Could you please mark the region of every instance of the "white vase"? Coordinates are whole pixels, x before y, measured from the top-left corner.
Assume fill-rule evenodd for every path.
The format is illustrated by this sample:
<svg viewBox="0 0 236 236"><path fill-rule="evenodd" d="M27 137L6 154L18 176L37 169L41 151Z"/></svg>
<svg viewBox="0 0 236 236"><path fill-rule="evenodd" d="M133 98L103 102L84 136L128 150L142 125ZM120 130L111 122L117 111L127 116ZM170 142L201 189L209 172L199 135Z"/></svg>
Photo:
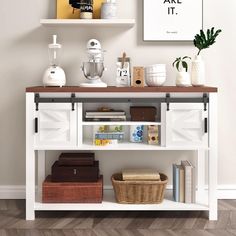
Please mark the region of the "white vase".
<svg viewBox="0 0 236 236"><path fill-rule="evenodd" d="M184 71L181 71L177 73L176 80L176 86L184 87L188 87L191 86L191 81L190 74L188 72Z"/></svg>
<svg viewBox="0 0 236 236"><path fill-rule="evenodd" d="M201 56L196 56L194 60L192 62L192 71L191 78L193 87L194 86L204 86L205 84L205 65L204 61L203 61Z"/></svg>

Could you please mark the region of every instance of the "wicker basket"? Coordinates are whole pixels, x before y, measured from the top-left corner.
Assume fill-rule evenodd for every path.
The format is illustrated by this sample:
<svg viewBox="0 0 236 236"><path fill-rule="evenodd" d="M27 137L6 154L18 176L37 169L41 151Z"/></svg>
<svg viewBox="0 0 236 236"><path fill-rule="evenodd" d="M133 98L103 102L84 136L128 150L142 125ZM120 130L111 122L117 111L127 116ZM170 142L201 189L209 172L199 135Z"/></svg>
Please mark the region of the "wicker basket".
<svg viewBox="0 0 236 236"><path fill-rule="evenodd" d="M111 178L116 198L117 202L123 204L157 204L162 202L164 198L164 193L168 179L167 175L161 174L160 173L161 181L123 181L122 179L122 175L123 174L119 173L118 174L114 174Z"/></svg>

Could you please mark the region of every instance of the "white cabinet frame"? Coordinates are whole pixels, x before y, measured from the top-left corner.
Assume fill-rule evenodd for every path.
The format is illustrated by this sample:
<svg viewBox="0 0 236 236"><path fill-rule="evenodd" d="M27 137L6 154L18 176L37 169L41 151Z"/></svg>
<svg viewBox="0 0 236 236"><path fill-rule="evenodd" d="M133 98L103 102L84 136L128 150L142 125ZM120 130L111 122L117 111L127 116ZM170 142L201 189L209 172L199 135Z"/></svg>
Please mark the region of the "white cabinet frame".
<svg viewBox="0 0 236 236"><path fill-rule="evenodd" d="M34 101L35 93L27 92L26 95L26 220L35 220L35 211L61 210L90 211L155 211L159 210L164 211L209 211L209 220L217 220L217 169L217 159L218 155L217 146L217 93L209 93L209 105L207 109L208 115L208 140L209 145L207 147L191 146L166 146L164 141L165 137L164 128L166 124L164 120L165 116L162 116L161 126L161 131L162 145L157 147L144 145L145 146L126 145L116 148L110 148L96 147L92 145L87 145L82 142L83 134L83 128L82 111L83 103L76 103L77 113L77 125L76 129L77 137L77 141L75 145L63 146L58 145L48 146L35 146L34 142L35 132L34 121L36 114L36 107ZM103 203L99 204L44 204L40 202L41 190L42 183L45 177L46 150L73 150L77 151L90 150L106 150L110 151L121 150L167 150L174 150L178 151L185 150L197 151L197 204L192 204L176 203L166 198L162 204L146 205L125 205L115 203L114 199L111 195L111 190L105 190L105 197ZM160 93L136 93L132 94L128 93L113 93L108 95L107 93L85 93L75 95L85 98L93 97L94 98L128 98L157 98L164 95ZM208 175L209 180L208 197L203 197L205 193L205 162L207 157L208 159ZM38 176L38 190L36 193L36 173ZM196 94L184 93L188 97L196 96ZM35 170L37 157L38 159L38 171ZM50 97L56 96L53 92ZM175 94L170 95L175 96Z"/></svg>

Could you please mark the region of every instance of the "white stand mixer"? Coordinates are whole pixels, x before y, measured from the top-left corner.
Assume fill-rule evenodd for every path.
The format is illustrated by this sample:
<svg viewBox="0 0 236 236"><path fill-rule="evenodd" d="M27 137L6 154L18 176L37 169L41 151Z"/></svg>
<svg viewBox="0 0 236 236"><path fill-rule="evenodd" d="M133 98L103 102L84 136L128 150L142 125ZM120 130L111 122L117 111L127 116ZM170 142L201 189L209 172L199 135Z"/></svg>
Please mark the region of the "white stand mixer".
<svg viewBox="0 0 236 236"><path fill-rule="evenodd" d="M107 87L107 84L101 81L101 78L105 69L104 67L103 58L104 52L101 48L101 45L99 41L95 39L92 39L88 41L87 46L87 51L89 59L89 61L83 63L82 69L84 76L89 80L85 83L80 84L81 87Z"/></svg>
<svg viewBox="0 0 236 236"><path fill-rule="evenodd" d="M58 66L59 64L59 54L62 47L62 45L57 43L57 35L53 35L53 43L48 45L49 55L50 62L50 66L45 72L43 78L43 85L46 86L59 86L61 87L65 85L66 83L66 78L64 70L60 67Z"/></svg>

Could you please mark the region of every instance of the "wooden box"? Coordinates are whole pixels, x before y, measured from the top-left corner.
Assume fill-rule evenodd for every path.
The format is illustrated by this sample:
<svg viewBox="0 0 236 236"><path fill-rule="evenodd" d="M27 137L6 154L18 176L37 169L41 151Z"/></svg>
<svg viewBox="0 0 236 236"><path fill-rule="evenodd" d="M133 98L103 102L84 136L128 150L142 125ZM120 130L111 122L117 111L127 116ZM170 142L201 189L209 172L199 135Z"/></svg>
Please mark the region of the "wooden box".
<svg viewBox="0 0 236 236"><path fill-rule="evenodd" d="M133 71L132 86L135 87L144 87L145 85L144 69L143 67L135 67L134 66Z"/></svg>
<svg viewBox="0 0 236 236"><path fill-rule="evenodd" d="M57 161L53 164L52 169L52 182L97 182L99 178L99 162L97 161L94 162L94 165L90 166L59 166L58 161Z"/></svg>
<svg viewBox="0 0 236 236"><path fill-rule="evenodd" d="M95 158L95 154L93 153L63 153L59 156L59 160L58 165L61 166L90 166L94 165Z"/></svg>
<svg viewBox="0 0 236 236"><path fill-rule="evenodd" d="M155 122L156 118L156 107L146 106L138 106L134 107L130 107L131 121L146 121Z"/></svg>
<svg viewBox="0 0 236 236"><path fill-rule="evenodd" d="M101 203L103 198L103 176L100 176L98 181L97 182L89 183L69 183L65 182L57 183L53 183L51 180L51 176L48 176L44 182L43 185L43 189L42 202L45 203Z"/></svg>

